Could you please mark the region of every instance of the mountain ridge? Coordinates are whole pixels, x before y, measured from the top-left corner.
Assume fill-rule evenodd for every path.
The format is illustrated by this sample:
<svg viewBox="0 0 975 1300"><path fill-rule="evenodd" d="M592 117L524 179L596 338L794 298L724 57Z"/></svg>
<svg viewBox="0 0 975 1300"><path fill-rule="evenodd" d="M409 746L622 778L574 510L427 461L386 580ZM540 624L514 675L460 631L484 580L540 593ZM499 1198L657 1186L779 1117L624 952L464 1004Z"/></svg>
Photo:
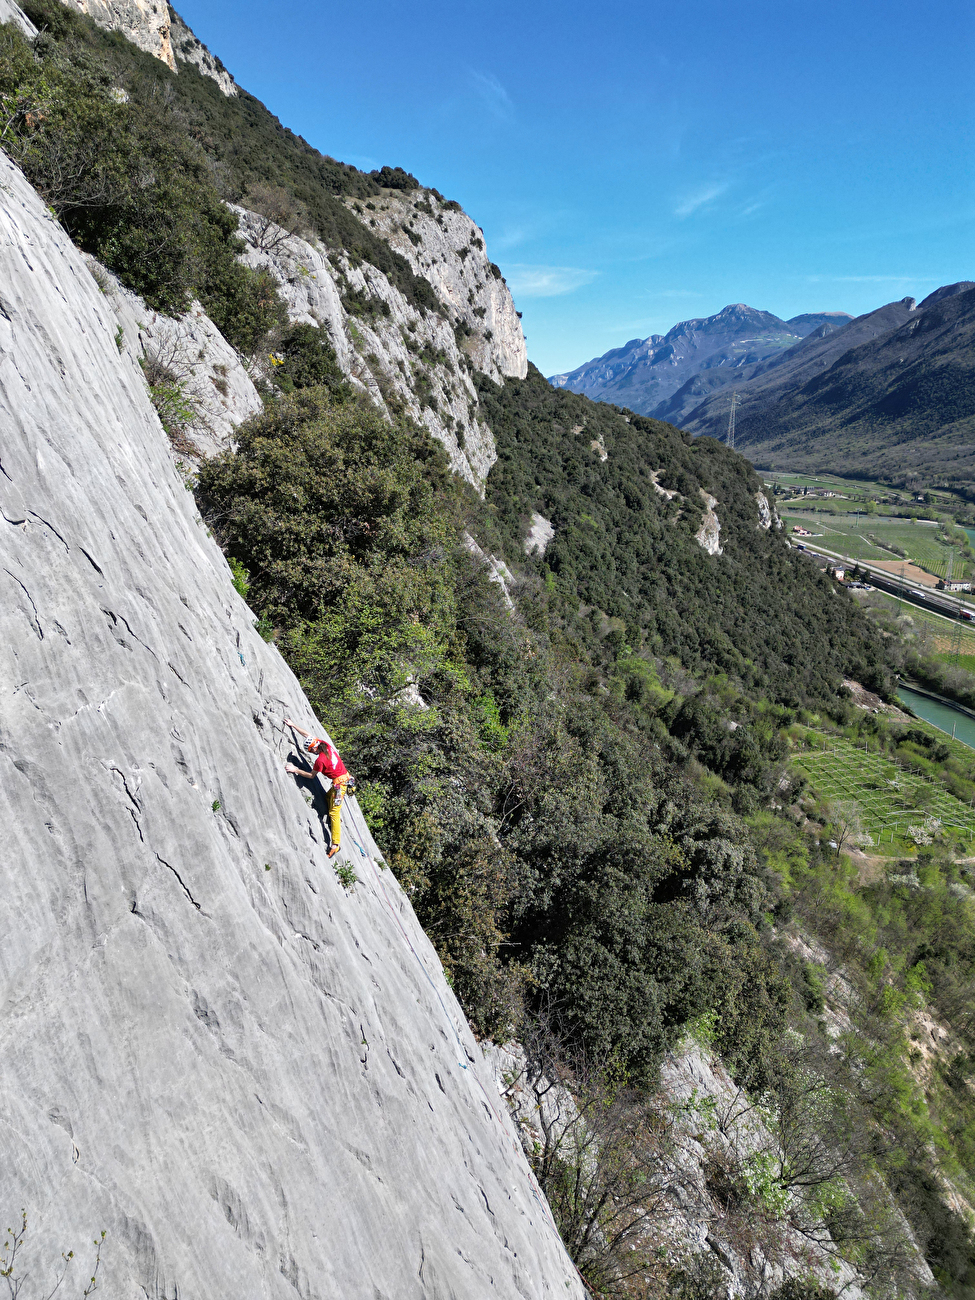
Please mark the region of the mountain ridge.
<svg viewBox="0 0 975 1300"><path fill-rule="evenodd" d="M975 403L967 396L975 373L975 282L961 281L940 287L920 302L906 297L855 319L838 332L818 330L778 357L750 369L739 387L735 445L767 467L852 469L872 476L949 473L958 482L969 482L975 474L975 459L965 451L975 429ZM727 398L722 394L705 395L684 420L684 427L696 435L722 436L727 420Z"/></svg>
<svg viewBox="0 0 975 1300"><path fill-rule="evenodd" d="M752 1147L716 1145L689 1111L702 1197L698 1218L677 1185L674 1220L641 1207L613 1257L601 1208L581 1249L564 1177L633 1168L639 1147L605 1147L602 1115L622 1113L631 1135L667 1130L675 1099L761 1096L791 1077L782 1041L830 1047L815 1011L818 976L791 965L781 946L802 872L836 875L833 861L794 819L787 761L796 723L851 724L845 678L889 690L889 647L854 599L787 543L759 475L729 447L551 386L526 360L510 296L470 217L397 167L362 174L308 148L244 90L230 97L197 66L179 70L65 8L76 44L49 34L4 71L6 90L46 73L67 90L10 139L45 144L83 103L109 158L118 133L141 131L156 163L131 175L167 177L167 149L186 164L164 201L129 209L113 245L94 223L74 223L84 260L13 170L0 209L24 239L0 241L16 293L0 315L0 393L15 426L0 470L10 691L0 692L18 851L4 862L13 965L0 1066L17 1120L0 1135L39 1240L57 1259L56 1227L110 1232L112 1263L127 1289L153 1295L356 1297L581 1294L552 1217L595 1293L635 1265L671 1292L684 1267L721 1273L688 1282L695 1294L799 1297L783 1202L749 1196ZM519 1085L509 1072L492 1081L459 1007L479 1039L529 1035L544 996L566 1016L560 1057L608 1062L595 1161L548 1162L504 1113ZM322 794L282 776L286 715L333 737L359 778L337 860L327 859ZM204 229L211 273L169 293L117 248L161 216ZM829 1251L844 1250L833 1198L787 1192L797 1219ZM732 303L717 331L833 330L827 313L795 324ZM804 1251L801 1269L856 1300L874 1259L822 1268ZM185 463L178 405L205 384L209 435ZM648 1095L698 1026L709 1026L682 1094ZM673 338L674 351L714 357L700 321ZM786 873L764 854L781 835L793 841ZM781 1126L762 1137L763 1153L782 1171ZM862 1108L855 1063L836 1102ZM768 1241L742 1252L757 1210L768 1223ZM853 1165L854 1198L876 1175ZM899 1168L901 1125L883 1175ZM614 1215L612 1182L593 1201ZM727 1087L706 1081L719 1054ZM651 1162L650 1186L675 1166Z"/></svg>
<svg viewBox="0 0 975 1300"><path fill-rule="evenodd" d="M677 422L687 403L678 396L688 384L699 378L702 393L732 381L742 370L773 359L816 328L833 327L850 319L845 313L808 313L788 321L738 302L730 304L712 316L679 321L668 333L630 341L569 372L548 377L551 383L597 400L610 401L639 413Z"/></svg>

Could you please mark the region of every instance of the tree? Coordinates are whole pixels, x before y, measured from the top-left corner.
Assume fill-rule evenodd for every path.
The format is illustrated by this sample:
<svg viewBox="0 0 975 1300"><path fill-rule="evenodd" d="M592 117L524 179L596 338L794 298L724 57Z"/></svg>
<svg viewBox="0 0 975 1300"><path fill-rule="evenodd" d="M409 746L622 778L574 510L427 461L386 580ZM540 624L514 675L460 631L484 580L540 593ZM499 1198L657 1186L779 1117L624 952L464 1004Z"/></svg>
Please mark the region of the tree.
<svg viewBox="0 0 975 1300"><path fill-rule="evenodd" d="M678 1136L673 1108L663 1096L633 1090L618 1060L592 1055L573 1046L557 1015L548 1007L526 1025L523 1066L506 1080L508 1096L515 1096L522 1137L537 1178L548 1199L568 1252L589 1286L601 1297L633 1296L632 1284L650 1274L663 1280L663 1270L656 1248L664 1240L659 1231L685 1180L676 1158Z"/></svg>
<svg viewBox="0 0 975 1300"><path fill-rule="evenodd" d="M297 235L307 238L310 233L311 221L306 207L282 186L264 183L252 183L244 193L243 206L258 216L256 246L263 251L271 252L279 248L291 237Z"/></svg>

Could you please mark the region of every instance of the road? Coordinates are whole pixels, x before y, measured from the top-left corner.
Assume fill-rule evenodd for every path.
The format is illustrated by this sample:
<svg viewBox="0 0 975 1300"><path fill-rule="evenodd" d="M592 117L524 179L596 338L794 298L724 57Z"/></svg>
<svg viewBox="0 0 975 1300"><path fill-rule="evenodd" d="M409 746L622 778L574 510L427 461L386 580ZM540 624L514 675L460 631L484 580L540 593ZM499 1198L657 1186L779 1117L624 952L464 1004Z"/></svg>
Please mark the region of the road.
<svg viewBox="0 0 975 1300"><path fill-rule="evenodd" d="M858 565L861 571L868 573L872 585L883 591L896 596L944 618L951 623L963 611L972 615L975 621L975 603L960 598L957 594L932 589L930 594L919 592L918 588L900 580L886 570L877 568L867 561L855 559L847 555L829 550L808 538L803 538L801 542L789 539L794 547L799 547L834 562L839 561L852 569ZM944 614L944 605L952 607L958 612L953 617Z"/></svg>

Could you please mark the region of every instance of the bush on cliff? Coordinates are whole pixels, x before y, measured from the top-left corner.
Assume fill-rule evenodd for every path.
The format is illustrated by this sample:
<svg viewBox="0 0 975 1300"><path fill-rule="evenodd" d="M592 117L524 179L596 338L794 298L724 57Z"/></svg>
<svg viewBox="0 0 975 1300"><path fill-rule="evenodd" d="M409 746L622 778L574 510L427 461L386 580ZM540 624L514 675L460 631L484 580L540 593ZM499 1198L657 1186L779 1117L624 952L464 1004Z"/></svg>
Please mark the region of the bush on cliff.
<svg viewBox="0 0 975 1300"><path fill-rule="evenodd" d="M238 262L237 218L223 203L212 186L205 154L166 116L127 99L106 69L49 39L30 43L13 25L0 28L0 100L5 124L2 143L77 243L111 269L150 306L171 315L181 314L196 296L229 341L245 353L253 352L268 330L285 319L275 280ZM58 26L71 30L80 20L71 15Z"/></svg>

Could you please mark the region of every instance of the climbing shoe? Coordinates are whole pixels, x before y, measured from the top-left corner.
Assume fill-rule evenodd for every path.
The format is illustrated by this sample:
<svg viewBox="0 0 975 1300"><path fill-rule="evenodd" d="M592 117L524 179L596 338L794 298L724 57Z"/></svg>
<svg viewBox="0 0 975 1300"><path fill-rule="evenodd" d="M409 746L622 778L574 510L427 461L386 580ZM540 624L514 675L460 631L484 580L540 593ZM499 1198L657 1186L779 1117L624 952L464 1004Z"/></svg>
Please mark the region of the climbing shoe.
<svg viewBox="0 0 975 1300"><path fill-rule="evenodd" d="M333 844L328 848L327 856L329 859L336 855L340 850L340 844Z"/></svg>

